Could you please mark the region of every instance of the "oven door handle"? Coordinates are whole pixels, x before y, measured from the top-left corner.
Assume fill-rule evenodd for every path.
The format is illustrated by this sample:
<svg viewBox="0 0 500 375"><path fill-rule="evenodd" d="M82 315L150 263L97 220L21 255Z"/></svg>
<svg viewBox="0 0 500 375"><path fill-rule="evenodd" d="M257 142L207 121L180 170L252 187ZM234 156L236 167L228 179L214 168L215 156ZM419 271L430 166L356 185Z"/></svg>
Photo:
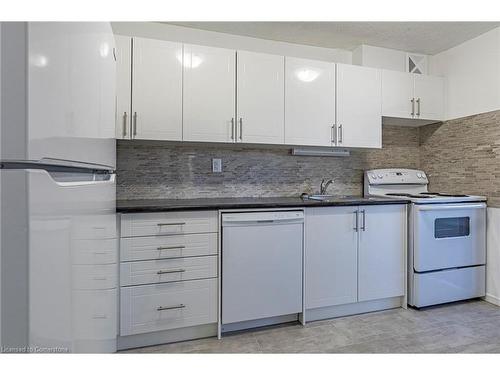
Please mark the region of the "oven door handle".
<svg viewBox="0 0 500 375"><path fill-rule="evenodd" d="M472 204L450 205L438 204L426 206L418 206L418 210L421 211L437 211L461 209L481 209L486 208L486 204L482 203L478 204Z"/></svg>

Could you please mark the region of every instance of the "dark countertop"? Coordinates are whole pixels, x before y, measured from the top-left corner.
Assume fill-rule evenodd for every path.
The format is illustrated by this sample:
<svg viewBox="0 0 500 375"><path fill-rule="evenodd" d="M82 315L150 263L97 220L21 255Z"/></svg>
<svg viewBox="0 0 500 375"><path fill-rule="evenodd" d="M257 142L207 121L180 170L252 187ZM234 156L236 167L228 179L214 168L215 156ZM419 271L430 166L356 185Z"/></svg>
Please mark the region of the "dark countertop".
<svg viewBox="0 0 500 375"><path fill-rule="evenodd" d="M208 198L186 199L167 199L123 200L117 200L116 205L116 211L122 213L156 212L169 211L200 210L231 209L277 208L296 207L348 206L363 205L392 204L405 204L410 201L402 199L376 198L365 198L358 196L351 197L341 197L326 201L304 200L299 197L274 197L260 198L256 197L232 198Z"/></svg>

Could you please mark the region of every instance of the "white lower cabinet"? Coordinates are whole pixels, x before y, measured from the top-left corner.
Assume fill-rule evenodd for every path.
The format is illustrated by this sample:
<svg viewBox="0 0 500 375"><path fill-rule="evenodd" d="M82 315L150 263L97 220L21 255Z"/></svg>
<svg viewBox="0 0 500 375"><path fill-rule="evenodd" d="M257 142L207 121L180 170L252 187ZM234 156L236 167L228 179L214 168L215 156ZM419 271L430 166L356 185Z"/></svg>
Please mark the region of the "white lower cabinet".
<svg viewBox="0 0 500 375"><path fill-rule="evenodd" d="M356 302L357 298L357 232L353 229L356 225L356 213L357 207L310 208L306 210L306 226L305 263L306 267L305 292L305 304L308 309Z"/></svg>
<svg viewBox="0 0 500 375"><path fill-rule="evenodd" d="M313 309L401 296L405 294L404 287L406 240L406 205L371 205L366 206L332 207L310 208L306 209L305 270L305 309Z"/></svg>
<svg viewBox="0 0 500 375"><path fill-rule="evenodd" d="M360 207L361 228L359 233L358 266L358 301L365 301L404 295L405 259L406 227L406 211L404 206L396 205L375 205Z"/></svg>
<svg viewBox="0 0 500 375"><path fill-rule="evenodd" d="M151 345L169 341L173 330L186 328L188 332L195 332L197 326L215 325L217 321L218 291L218 223L216 211L181 211L175 212L121 214L120 264L120 336L128 338L134 342L147 342ZM185 339L205 337L205 333L186 333ZM135 344L125 344L131 348Z"/></svg>
<svg viewBox="0 0 500 375"><path fill-rule="evenodd" d="M182 282L156 284L121 288L121 322L120 335L130 335L213 323L217 322L217 279L213 279L197 280Z"/></svg>

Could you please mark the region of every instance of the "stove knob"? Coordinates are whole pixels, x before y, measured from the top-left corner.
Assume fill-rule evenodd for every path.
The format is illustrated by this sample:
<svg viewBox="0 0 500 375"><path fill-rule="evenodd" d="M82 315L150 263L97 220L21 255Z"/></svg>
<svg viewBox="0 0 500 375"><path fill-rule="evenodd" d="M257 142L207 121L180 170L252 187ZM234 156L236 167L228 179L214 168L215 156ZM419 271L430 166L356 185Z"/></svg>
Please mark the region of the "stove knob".
<svg viewBox="0 0 500 375"><path fill-rule="evenodd" d="M382 174L378 174L378 178L383 178L383 175Z"/></svg>
<svg viewBox="0 0 500 375"><path fill-rule="evenodd" d="M415 174L418 176L416 177L420 179L421 177L422 179L422 174L420 173Z"/></svg>
<svg viewBox="0 0 500 375"><path fill-rule="evenodd" d="M372 179L376 179L378 177L374 174L370 174L372 175L370 176Z"/></svg>

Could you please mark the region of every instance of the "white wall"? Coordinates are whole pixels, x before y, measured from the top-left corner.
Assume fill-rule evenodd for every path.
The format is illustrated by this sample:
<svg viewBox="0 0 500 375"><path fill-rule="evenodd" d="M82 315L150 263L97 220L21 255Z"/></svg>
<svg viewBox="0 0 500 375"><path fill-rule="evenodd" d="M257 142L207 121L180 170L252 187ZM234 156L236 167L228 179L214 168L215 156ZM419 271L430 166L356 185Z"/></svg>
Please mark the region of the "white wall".
<svg viewBox="0 0 500 375"><path fill-rule="evenodd" d="M495 304L500 305L500 208L490 208L487 209L487 255L486 278L486 300Z"/></svg>
<svg viewBox="0 0 500 375"><path fill-rule="evenodd" d="M113 33L117 34L175 41L219 47L236 49L267 53L329 61L350 64L352 60L352 55L351 51L340 49L334 49L318 47L275 41L215 32L159 23L143 22L112 22Z"/></svg>
<svg viewBox="0 0 500 375"><path fill-rule="evenodd" d="M446 76L445 92L446 98L445 119L453 119L500 109L500 27L438 54L429 57L429 74Z"/></svg>
<svg viewBox="0 0 500 375"><path fill-rule="evenodd" d="M352 51L352 63L356 65L368 66L369 67L386 69L404 72L406 71L406 52L397 50L366 45L361 45Z"/></svg>

